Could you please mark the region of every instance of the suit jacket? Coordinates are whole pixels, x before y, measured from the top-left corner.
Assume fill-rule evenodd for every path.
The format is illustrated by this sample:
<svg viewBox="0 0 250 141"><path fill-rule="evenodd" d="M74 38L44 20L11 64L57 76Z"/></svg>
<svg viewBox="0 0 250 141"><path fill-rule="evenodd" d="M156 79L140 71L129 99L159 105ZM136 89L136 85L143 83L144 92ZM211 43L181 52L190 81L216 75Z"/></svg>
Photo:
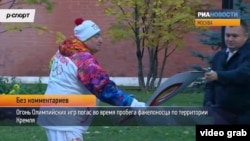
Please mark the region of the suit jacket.
<svg viewBox="0 0 250 141"><path fill-rule="evenodd" d="M218 81L207 82L205 89L204 106L209 106L213 105L214 107L218 107L222 109L230 112L237 115L241 115L245 113L249 113L250 109L250 47L249 43L245 43L227 62L227 57L226 48L216 53L213 59L211 69L217 72L218 76Z"/></svg>

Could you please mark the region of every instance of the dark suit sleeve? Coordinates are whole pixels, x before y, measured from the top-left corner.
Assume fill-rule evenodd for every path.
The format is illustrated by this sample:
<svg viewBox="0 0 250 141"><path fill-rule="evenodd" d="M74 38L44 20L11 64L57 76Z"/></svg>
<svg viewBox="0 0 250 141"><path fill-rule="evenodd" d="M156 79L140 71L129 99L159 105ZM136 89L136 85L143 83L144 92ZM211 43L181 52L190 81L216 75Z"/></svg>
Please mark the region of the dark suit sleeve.
<svg viewBox="0 0 250 141"><path fill-rule="evenodd" d="M249 84L250 82L250 53L246 54L243 61L239 67L235 69L226 71L216 71L218 76L218 81L224 82L228 84L237 84L242 85Z"/></svg>
<svg viewBox="0 0 250 141"><path fill-rule="evenodd" d="M214 104L214 99L215 95L214 88L214 83L216 82L207 82L205 85L205 93L204 97L203 106L209 107ZM215 65L214 60L220 59L218 58L220 55L220 53L218 52L214 54L212 59L210 63L211 63L211 67L213 70L215 66L213 65Z"/></svg>
<svg viewBox="0 0 250 141"><path fill-rule="evenodd" d="M207 82L205 86L205 96L204 97L203 106L209 107L214 104L214 83L212 82Z"/></svg>

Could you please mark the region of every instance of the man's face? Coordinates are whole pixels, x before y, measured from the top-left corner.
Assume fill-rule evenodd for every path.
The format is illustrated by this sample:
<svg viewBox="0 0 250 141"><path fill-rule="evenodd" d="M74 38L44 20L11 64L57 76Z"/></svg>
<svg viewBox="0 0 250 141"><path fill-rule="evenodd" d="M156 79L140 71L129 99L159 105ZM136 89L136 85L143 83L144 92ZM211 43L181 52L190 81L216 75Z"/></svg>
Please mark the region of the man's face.
<svg viewBox="0 0 250 141"><path fill-rule="evenodd" d="M247 34L241 26L234 26L230 27L226 27L225 30L225 43L230 50L236 50L243 46L243 44L247 41L248 37Z"/></svg>
<svg viewBox="0 0 250 141"><path fill-rule="evenodd" d="M100 34L98 34L96 35L87 41L85 43L92 54L97 53L101 48L101 46L103 42L103 40Z"/></svg>

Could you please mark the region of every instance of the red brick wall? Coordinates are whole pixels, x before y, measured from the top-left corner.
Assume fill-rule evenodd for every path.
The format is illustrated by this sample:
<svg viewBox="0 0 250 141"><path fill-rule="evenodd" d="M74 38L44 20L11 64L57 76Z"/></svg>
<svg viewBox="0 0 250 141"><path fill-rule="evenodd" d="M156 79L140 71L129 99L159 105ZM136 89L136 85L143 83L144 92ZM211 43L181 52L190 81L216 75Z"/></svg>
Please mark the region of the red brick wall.
<svg viewBox="0 0 250 141"><path fill-rule="evenodd" d="M0 40L1 44L0 51L1 52L0 59L0 75L29 76L46 76L49 74L48 63L51 57L57 49L58 46L55 42L55 34L45 33L41 35L37 34L37 31L30 29L26 29L21 32L6 33L2 34ZM103 7L97 6L96 0L54 0L57 1L57 5L54 9L53 13L49 14L42 8L37 6L28 6L36 9L35 23L46 25L52 30L61 32L68 36L72 34L74 25L73 22L76 17L81 17L95 21L101 28L102 32L106 32L111 22L113 22L112 18L108 17L103 14ZM113 45L108 39L104 38L104 46L101 52L96 55L103 68L112 76L137 76L137 63L135 51L135 47L130 41L124 41ZM185 44L183 48L178 50L168 59L164 76L168 76L183 71L188 70L187 65L192 64L203 63L198 59L191 56L188 50L194 49L198 49L203 52L210 53L211 51L209 47L205 47L196 41L194 37L196 33L189 33L184 40ZM221 8L220 1L214 1L217 2L216 7Z"/></svg>

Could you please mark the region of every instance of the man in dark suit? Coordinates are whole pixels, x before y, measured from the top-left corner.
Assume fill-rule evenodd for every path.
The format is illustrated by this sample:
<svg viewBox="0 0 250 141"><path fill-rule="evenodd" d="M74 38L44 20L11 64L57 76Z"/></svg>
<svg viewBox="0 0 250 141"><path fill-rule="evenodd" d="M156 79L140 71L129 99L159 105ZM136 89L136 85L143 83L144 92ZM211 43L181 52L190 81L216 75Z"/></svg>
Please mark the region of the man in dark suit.
<svg viewBox="0 0 250 141"><path fill-rule="evenodd" d="M216 113L215 124L250 124L250 45L248 42L248 27L246 23L241 20L241 26L229 26L225 28L225 41L226 47L214 55L211 67L211 71L205 73L205 78L207 82L205 90L204 106L209 107Z"/></svg>

